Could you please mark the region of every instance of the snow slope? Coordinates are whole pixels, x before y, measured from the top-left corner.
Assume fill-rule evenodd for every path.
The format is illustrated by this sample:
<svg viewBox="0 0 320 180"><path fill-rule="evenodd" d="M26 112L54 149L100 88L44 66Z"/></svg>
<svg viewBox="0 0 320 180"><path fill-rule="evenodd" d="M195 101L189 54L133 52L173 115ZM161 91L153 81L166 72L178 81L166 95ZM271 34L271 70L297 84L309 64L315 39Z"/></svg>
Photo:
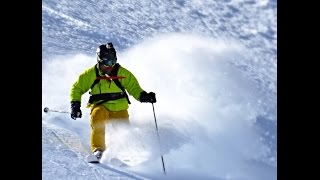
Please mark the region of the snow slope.
<svg viewBox="0 0 320 180"><path fill-rule="evenodd" d="M119 63L130 70L137 78L141 86L147 91L157 92L157 100L155 110L162 144L158 144L151 104L140 103L129 97L132 103L129 109L131 126L117 126L113 124L107 126L107 141L108 149L103 158L101 166L90 165L85 162L85 155L89 153L90 117L90 110L85 108L88 97L86 93L82 99L83 118L73 121L68 114L55 112L43 113L42 164L43 179L206 179L264 179L268 180L277 179L277 88L277 37L276 10L277 2L272 0L225 0L211 1L199 0L185 1L181 0L171 1L82 1L50 1L44 0L42 4L43 14L42 18L43 28L43 99L43 106L56 110L69 111L69 94L71 86L81 72L96 63L95 50L101 43L112 41L117 49ZM140 165L119 169L108 164L109 158L119 156L136 162L141 161ZM161 159L163 153L167 174L163 174Z"/></svg>

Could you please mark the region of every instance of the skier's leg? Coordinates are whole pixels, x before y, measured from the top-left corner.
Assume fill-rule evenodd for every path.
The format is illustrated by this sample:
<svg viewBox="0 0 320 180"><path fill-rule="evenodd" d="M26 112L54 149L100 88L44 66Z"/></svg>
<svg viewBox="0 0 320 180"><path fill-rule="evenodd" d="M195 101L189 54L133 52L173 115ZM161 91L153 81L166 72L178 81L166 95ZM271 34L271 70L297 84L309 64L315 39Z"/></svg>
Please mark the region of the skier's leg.
<svg viewBox="0 0 320 180"><path fill-rule="evenodd" d="M110 113L110 119L114 120L119 121L129 122L129 115L127 110L123 110L119 111L112 111L108 112Z"/></svg>
<svg viewBox="0 0 320 180"><path fill-rule="evenodd" d="M129 119L129 115L127 110L123 110L119 111L115 111L109 112L109 116L108 123L111 123L116 126L117 124L119 125L123 124L121 125L128 125L130 124Z"/></svg>
<svg viewBox="0 0 320 180"><path fill-rule="evenodd" d="M105 125L106 121L109 117L109 111L102 105L96 105L98 106L94 106L91 111L91 121L90 119L91 127L91 133L90 140L91 148L92 152L97 149L104 151L106 149L105 140Z"/></svg>

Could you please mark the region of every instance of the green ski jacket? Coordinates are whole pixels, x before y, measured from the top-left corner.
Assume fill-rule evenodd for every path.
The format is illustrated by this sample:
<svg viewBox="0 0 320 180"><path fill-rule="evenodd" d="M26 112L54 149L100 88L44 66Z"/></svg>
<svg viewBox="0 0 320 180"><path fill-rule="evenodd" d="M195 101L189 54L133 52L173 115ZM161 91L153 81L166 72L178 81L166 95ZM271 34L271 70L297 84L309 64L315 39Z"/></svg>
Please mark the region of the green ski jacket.
<svg viewBox="0 0 320 180"><path fill-rule="evenodd" d="M81 98L83 94L90 90L93 83L97 78L95 68L98 64L94 66L89 68L79 75L78 79L72 86L70 96L71 101L80 101L81 103ZM140 93L143 91L134 75L128 70L121 66L120 66L118 70L117 77L120 77L119 80L121 84L127 92L137 100L140 101ZM121 93L122 91L115 83L113 80L105 79L101 79L91 90L90 95L94 95L106 93ZM125 97L120 99L115 100L111 100L101 104L111 111L116 111L125 110L129 107L127 99ZM91 103L93 104L88 103L87 106L88 108L94 106L95 102ZM104 76L100 70L99 71L99 75Z"/></svg>

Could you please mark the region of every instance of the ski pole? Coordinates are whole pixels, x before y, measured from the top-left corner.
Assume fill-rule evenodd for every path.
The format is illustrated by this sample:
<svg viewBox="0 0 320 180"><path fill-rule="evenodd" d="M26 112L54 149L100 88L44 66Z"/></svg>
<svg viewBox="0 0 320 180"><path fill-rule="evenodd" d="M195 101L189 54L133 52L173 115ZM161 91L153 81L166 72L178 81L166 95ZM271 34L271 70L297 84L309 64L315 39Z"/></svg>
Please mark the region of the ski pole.
<svg viewBox="0 0 320 180"><path fill-rule="evenodd" d="M70 112L63 111L55 110L51 110L47 107L45 107L44 110L44 112L47 112L45 113L50 112L55 112L62 113L66 113L70 114Z"/></svg>
<svg viewBox="0 0 320 180"><path fill-rule="evenodd" d="M161 149L160 137L158 128L156 119L154 107L153 103L152 103L154 118L156 127L157 135L159 143L161 156L163 169L164 173L165 175L166 173L165 168L164 161Z"/></svg>

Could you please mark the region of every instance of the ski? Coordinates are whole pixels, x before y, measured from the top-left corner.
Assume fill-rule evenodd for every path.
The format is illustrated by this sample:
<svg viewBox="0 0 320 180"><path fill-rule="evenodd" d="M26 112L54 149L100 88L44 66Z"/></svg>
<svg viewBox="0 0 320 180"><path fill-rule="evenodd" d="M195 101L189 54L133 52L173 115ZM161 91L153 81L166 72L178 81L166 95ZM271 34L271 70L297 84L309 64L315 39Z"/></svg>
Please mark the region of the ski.
<svg viewBox="0 0 320 180"><path fill-rule="evenodd" d="M95 156L95 155L91 154L87 156L86 159L88 163L100 163L99 159Z"/></svg>
<svg viewBox="0 0 320 180"><path fill-rule="evenodd" d="M110 160L110 164L118 167L128 167L129 165L127 164L128 160L121 160L117 158L113 158ZM86 158L87 162L90 163L100 163L99 159L94 155L90 154L92 155L88 155Z"/></svg>

